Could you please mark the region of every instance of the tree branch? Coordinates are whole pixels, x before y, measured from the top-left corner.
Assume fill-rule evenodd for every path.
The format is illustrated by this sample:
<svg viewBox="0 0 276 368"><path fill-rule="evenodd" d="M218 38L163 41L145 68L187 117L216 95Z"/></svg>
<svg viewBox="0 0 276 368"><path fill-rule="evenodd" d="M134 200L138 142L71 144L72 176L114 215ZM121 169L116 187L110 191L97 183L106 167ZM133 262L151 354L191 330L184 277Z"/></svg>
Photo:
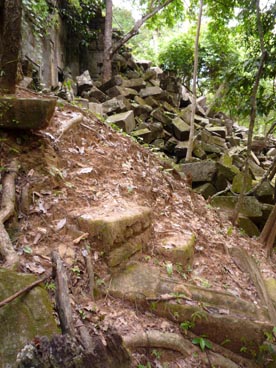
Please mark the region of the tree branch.
<svg viewBox="0 0 276 368"><path fill-rule="evenodd" d="M132 29L111 49L110 50L111 57L127 42L132 38L139 33L139 30L143 24L161 10L175 0L168 0L164 2L164 3L157 6L150 12L146 14L140 19L136 22Z"/></svg>

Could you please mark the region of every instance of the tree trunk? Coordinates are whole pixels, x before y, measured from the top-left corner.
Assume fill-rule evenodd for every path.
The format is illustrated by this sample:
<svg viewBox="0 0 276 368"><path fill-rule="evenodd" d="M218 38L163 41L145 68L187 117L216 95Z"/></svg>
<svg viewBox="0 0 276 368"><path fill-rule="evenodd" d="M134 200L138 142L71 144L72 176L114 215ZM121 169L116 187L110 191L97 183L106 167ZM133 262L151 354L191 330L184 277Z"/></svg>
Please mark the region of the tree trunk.
<svg viewBox="0 0 276 368"><path fill-rule="evenodd" d="M252 90L250 101L251 108L250 113L250 120L248 134L247 146L247 150L245 162L244 167L244 178L241 192L238 199L237 204L233 213L232 219L232 223L236 224L239 214L241 206L245 196L247 178L249 174L249 158L251 153L252 147L252 142L255 122L257 110L257 94L260 81L264 66L265 61L267 56L267 52L264 47L264 41L260 10L259 4L259 0L256 0L255 4L256 6L256 14L258 31L259 31L260 46L262 54L255 80Z"/></svg>
<svg viewBox="0 0 276 368"><path fill-rule="evenodd" d="M267 254L270 255L276 238L276 205L274 205L273 209L265 225L259 238L259 239L266 248L267 250Z"/></svg>
<svg viewBox="0 0 276 368"><path fill-rule="evenodd" d="M109 80L112 76L112 58L111 54L112 46L112 6L113 8L112 0L106 0L106 9L105 24L104 45L104 50L103 71L103 82L105 82Z"/></svg>
<svg viewBox="0 0 276 368"><path fill-rule="evenodd" d="M17 68L21 44L21 25L22 7L21 0L5 0L0 3L0 93L14 93L15 91L17 72Z"/></svg>
<svg viewBox="0 0 276 368"><path fill-rule="evenodd" d="M192 97L193 95L192 105L192 109L190 125L190 130L188 146L186 158L186 162L187 161L191 160L192 156L193 147L194 131L194 121L196 106L196 85L197 81L198 63L198 52L199 40L201 24L203 5L203 0L200 0L200 6L198 19L197 28L197 32L195 41L194 58L193 82Z"/></svg>

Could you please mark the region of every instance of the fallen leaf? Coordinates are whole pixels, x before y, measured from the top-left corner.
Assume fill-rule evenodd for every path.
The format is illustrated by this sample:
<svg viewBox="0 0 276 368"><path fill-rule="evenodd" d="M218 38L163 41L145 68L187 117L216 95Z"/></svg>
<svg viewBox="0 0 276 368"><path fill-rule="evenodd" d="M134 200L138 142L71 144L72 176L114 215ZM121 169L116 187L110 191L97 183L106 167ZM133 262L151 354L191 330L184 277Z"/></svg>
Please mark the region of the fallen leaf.
<svg viewBox="0 0 276 368"><path fill-rule="evenodd" d="M54 229L56 231L58 231L62 229L65 225L67 221L67 220L68 219L64 218L59 221L58 222Z"/></svg>

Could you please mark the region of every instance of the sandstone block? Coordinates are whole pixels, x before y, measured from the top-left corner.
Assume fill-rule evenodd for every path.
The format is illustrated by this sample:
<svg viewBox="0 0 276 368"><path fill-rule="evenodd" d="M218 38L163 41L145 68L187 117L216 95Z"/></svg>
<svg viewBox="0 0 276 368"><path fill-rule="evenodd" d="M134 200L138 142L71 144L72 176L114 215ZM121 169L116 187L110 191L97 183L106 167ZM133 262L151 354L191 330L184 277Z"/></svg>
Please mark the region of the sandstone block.
<svg viewBox="0 0 276 368"><path fill-rule="evenodd" d="M125 131L125 132L129 133L135 129L135 122L134 115L133 111L126 111L128 112L124 112L107 117L109 118L105 121L109 124L114 124Z"/></svg>
<svg viewBox="0 0 276 368"><path fill-rule="evenodd" d="M124 205L115 207L101 208L90 210L89 209L80 214L73 214L73 217L76 217L79 226L82 231L88 232L91 238L95 237L101 239L106 250L117 248L130 239L146 231L150 227L152 211L150 208L131 204L129 205Z"/></svg>

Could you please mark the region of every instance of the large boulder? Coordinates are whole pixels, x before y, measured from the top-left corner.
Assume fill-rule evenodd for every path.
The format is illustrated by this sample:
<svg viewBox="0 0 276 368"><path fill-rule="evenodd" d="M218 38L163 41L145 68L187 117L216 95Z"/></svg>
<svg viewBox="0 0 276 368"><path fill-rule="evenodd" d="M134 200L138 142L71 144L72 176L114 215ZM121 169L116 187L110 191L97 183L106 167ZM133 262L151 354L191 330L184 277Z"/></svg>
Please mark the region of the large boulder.
<svg viewBox="0 0 276 368"><path fill-rule="evenodd" d="M76 77L78 92L79 96L80 95L85 91L88 91L92 88L93 84L93 82L91 78L90 74L88 70L85 70L81 75Z"/></svg>
<svg viewBox="0 0 276 368"><path fill-rule="evenodd" d="M43 129L47 127L54 113L56 104L56 98L22 98L11 96L0 96L0 128L15 129L35 129L33 130Z"/></svg>
<svg viewBox="0 0 276 368"><path fill-rule="evenodd" d="M4 368L16 368L16 358L17 354L27 342L31 341L38 335L50 336L59 332L54 319L53 310L50 300L46 291L42 286L38 286L4 306L0 310L0 322L1 326L0 341L0 366ZM7 298L35 281L36 277L32 275L17 273L4 269L0 269L0 301Z"/></svg>

